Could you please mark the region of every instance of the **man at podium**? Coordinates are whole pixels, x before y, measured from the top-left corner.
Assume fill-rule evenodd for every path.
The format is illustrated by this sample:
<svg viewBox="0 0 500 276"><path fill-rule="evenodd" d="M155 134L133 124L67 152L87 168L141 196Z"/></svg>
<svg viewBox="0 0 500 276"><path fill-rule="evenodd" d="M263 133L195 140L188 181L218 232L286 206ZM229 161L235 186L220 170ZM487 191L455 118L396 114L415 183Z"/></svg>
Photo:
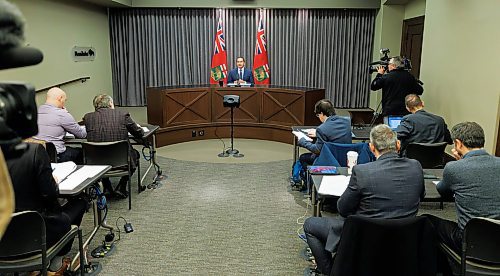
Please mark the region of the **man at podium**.
<svg viewBox="0 0 500 276"><path fill-rule="evenodd" d="M249 84L253 85L254 83L253 75L251 70L247 68L245 68L245 59L242 57L237 57L236 61L237 67L229 71L228 80L228 84L229 84L233 83L238 85L245 84Z"/></svg>

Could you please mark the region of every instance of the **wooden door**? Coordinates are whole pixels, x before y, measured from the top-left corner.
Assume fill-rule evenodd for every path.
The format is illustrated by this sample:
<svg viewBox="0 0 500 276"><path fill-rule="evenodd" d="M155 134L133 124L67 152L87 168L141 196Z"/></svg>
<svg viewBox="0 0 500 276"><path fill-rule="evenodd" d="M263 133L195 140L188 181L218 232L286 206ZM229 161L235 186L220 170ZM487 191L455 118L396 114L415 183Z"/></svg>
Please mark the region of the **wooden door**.
<svg viewBox="0 0 500 276"><path fill-rule="evenodd" d="M417 78L419 78L421 58L424 26L424 16L403 20L403 29L401 47L401 56L405 56L411 60L412 67L411 74Z"/></svg>

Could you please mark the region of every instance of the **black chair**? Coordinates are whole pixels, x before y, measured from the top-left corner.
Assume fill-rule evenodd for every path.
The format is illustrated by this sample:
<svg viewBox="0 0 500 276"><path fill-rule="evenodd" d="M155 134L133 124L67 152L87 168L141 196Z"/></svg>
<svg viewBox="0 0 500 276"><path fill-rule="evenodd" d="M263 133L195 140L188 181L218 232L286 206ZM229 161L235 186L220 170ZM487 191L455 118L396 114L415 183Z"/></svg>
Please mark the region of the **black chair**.
<svg viewBox="0 0 500 276"><path fill-rule="evenodd" d="M103 177L120 177L128 175L129 209L130 210L132 205L131 200L132 195L131 184L132 169L130 165L133 161L130 155L130 148L129 141L123 140L122 141L106 142L83 142L82 144L84 165L111 165L111 170L104 174ZM137 163L138 188L140 189L141 185L140 174L140 167Z"/></svg>
<svg viewBox="0 0 500 276"><path fill-rule="evenodd" d="M447 143L445 142L441 142L439 143L409 143L406 148L406 157L411 159L415 159L420 162L423 169L429 169L444 168L444 151L446 147Z"/></svg>
<svg viewBox="0 0 500 276"><path fill-rule="evenodd" d="M472 218L466 225L464 230L462 246L462 252L458 253L454 251L444 243L440 243L440 247L444 251L448 258L454 262L455 268L460 267L460 275L500 275L500 220L484 218Z"/></svg>
<svg viewBox="0 0 500 276"><path fill-rule="evenodd" d="M32 211L26 211L24 212L14 213L6 231L0 242L0 272L5 273L41 270L43 275L47 275L47 269L50 261L67 243L73 241L74 237L78 235L80 258L80 264L84 263L84 255L81 229L77 226L73 225L70 231L59 240L56 244L49 248L46 248L46 231L44 219L38 212ZM79 274L84 276L84 266L80 265Z"/></svg>
<svg viewBox="0 0 500 276"><path fill-rule="evenodd" d="M429 221L424 217L416 217L396 219L388 219L370 218L354 215L347 218L344 224L340 241L334 260L331 275L348 275L352 276L361 275L404 275L408 276L421 275L435 275L437 267L436 259L437 255L436 237Z"/></svg>

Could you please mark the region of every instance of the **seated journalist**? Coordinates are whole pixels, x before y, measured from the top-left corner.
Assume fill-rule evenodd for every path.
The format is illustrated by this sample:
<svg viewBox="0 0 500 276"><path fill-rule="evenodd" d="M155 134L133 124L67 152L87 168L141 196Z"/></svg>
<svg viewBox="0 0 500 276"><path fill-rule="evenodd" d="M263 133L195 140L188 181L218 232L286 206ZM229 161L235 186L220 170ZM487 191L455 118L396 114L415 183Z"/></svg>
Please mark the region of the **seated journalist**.
<svg viewBox="0 0 500 276"><path fill-rule="evenodd" d="M303 168L305 168L309 165L312 165L315 159L319 154L324 143L329 142L348 144L352 143L351 123L350 118L336 115L332 102L326 99L322 99L315 104L314 112L318 118L322 123L314 130L310 130L306 136L317 139L314 141L309 141L305 138L300 138L298 141L298 146L308 149L311 153L304 153L299 158Z"/></svg>
<svg viewBox="0 0 500 276"><path fill-rule="evenodd" d="M447 142L448 144L452 144L452 140L447 126L443 118L428 112L424 110L424 103L417 94L410 94L405 97L406 108L411 114L404 116L396 130L398 138L401 142L401 155L405 157L406 148L409 143L432 143Z"/></svg>
<svg viewBox="0 0 500 276"><path fill-rule="evenodd" d="M471 218L478 217L484 217L500 220L500 158L488 154L484 149L485 137L484 132L480 125L474 122L464 122L456 125L452 128L451 133L454 144L452 152L457 161L453 161L446 164L443 173L443 177L436 187L441 196L445 198L454 198L457 216L457 221L452 221L431 215L427 215L437 232L439 239L460 255L462 247L462 240L464 228L467 223ZM457 267L455 271L459 272Z"/></svg>
<svg viewBox="0 0 500 276"><path fill-rule="evenodd" d="M237 67L229 71L228 76L228 83L241 84L246 84L248 83L253 85L254 84L254 80L252 70L245 68L245 59L242 57L237 57L236 61Z"/></svg>
<svg viewBox="0 0 500 276"><path fill-rule="evenodd" d="M7 151L5 155L9 173L11 178L15 196L15 211L18 212L31 210L39 212L45 220L46 230L46 238L47 248L51 247L58 241L71 229L71 225L80 225L88 204L85 199L74 197L70 198L62 207L58 200L59 194L59 190L58 185L52 174L52 170L48 154L42 144L25 143L26 150L20 154ZM62 256L68 253L71 249L73 243L68 243L57 255ZM53 260L50 269L57 270L61 262ZM62 271L68 267L61 267Z"/></svg>
<svg viewBox="0 0 500 276"><path fill-rule="evenodd" d="M317 268L311 273L330 275L333 263L332 254L336 252L341 237L344 219L351 215L360 215L371 218L402 218L416 216L420 201L425 196L425 191L422 167L418 161L397 156L400 145L395 132L385 125L378 125L370 131L370 148L377 160L373 162L354 166L348 186L337 202L337 206L340 217L311 217L306 220L303 227L307 238L307 242L317 263Z"/></svg>
<svg viewBox="0 0 500 276"><path fill-rule="evenodd" d="M38 108L38 123L39 133L33 138L53 143L57 152L57 161L60 162L72 161L78 164L83 164L83 158L81 148L66 147L63 139L67 132L71 133L77 138L85 138L87 134L85 128L77 123L71 114L66 110L65 105L67 98L66 93L58 87L55 87L48 90L46 97L46 102Z"/></svg>
<svg viewBox="0 0 500 276"><path fill-rule="evenodd" d="M112 97L103 93L94 97L93 104L95 112L85 114L84 119L85 126L87 130L87 140L90 142L109 142L129 139L128 133L132 134L134 138L142 140L144 132L140 126L135 123L128 112L115 109ZM106 193L119 198L127 198L129 191L127 191L128 176L122 176L114 191L109 178L103 178L102 180L104 187ZM140 156L138 151L129 144L129 150L132 161L131 160L132 173L134 172Z"/></svg>

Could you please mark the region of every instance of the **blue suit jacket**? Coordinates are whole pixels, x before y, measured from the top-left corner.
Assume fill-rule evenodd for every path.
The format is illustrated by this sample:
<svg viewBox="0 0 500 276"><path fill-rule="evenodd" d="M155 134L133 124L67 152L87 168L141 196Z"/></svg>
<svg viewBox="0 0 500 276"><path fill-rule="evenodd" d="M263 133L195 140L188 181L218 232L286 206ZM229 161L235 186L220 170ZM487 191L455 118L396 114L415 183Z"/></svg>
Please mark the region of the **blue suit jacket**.
<svg viewBox="0 0 500 276"><path fill-rule="evenodd" d="M302 138L298 141L298 145L302 147L306 148L310 151L315 154L319 154L324 143L327 142L333 142L337 143L348 144L352 143L352 138L351 123L350 118L334 115L332 115L324 122L316 128L316 141L317 142L313 143Z"/></svg>
<svg viewBox="0 0 500 276"><path fill-rule="evenodd" d="M254 80L252 72L253 71L247 68L244 68L242 80L247 82L248 83L254 84ZM235 69L230 70L228 76L228 83L233 83L239 79L238 72L238 68L233 68Z"/></svg>

